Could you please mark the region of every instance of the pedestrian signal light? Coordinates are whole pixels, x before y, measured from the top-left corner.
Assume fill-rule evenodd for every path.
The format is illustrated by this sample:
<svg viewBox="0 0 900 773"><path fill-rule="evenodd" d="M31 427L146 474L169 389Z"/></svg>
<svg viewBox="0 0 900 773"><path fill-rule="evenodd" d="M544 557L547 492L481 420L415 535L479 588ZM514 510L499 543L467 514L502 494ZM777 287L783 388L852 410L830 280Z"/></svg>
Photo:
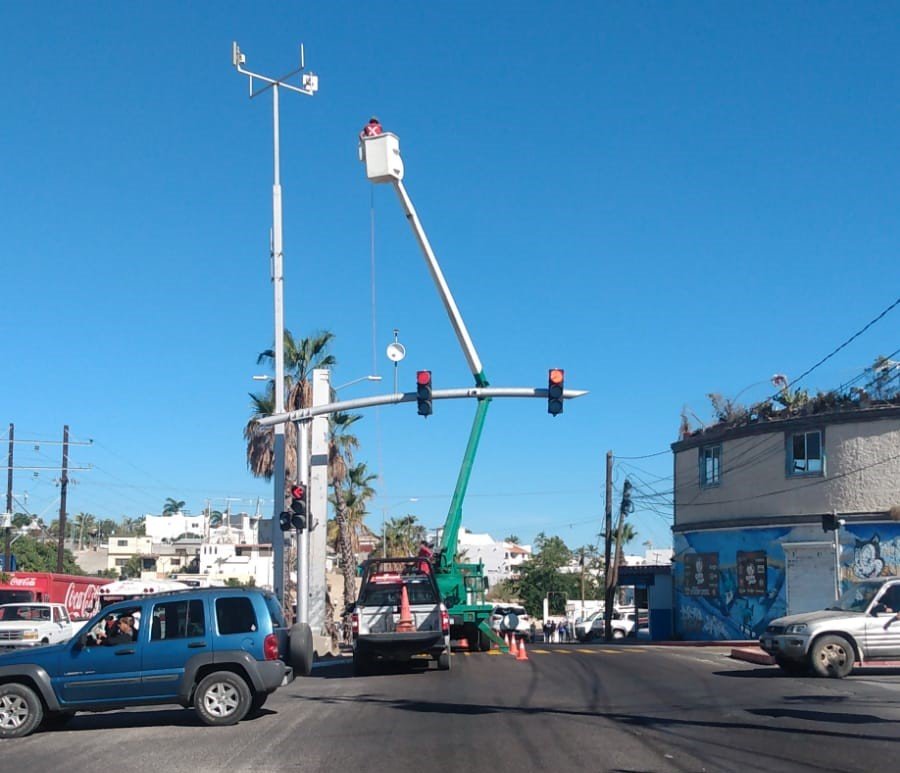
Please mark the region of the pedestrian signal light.
<svg viewBox="0 0 900 773"><path fill-rule="evenodd" d="M821 516L822 522L822 528L824 532L835 531L839 528L839 522L835 514L824 514Z"/></svg>
<svg viewBox="0 0 900 773"><path fill-rule="evenodd" d="M302 532L306 528L308 516L308 488L303 484L298 483L291 487L291 514L290 521L293 527Z"/></svg>
<svg viewBox="0 0 900 773"><path fill-rule="evenodd" d="M288 511L284 511L280 513L279 520L279 524L282 531L289 531L292 527L291 521L291 517L292 513Z"/></svg>
<svg viewBox="0 0 900 773"><path fill-rule="evenodd" d="M548 379L548 413L555 416L563 412L564 374L564 370L555 368L549 370Z"/></svg>
<svg viewBox="0 0 900 773"><path fill-rule="evenodd" d="M433 413L432 402L432 378L431 371L424 370L422 371L417 371L417 390L418 414L427 417Z"/></svg>

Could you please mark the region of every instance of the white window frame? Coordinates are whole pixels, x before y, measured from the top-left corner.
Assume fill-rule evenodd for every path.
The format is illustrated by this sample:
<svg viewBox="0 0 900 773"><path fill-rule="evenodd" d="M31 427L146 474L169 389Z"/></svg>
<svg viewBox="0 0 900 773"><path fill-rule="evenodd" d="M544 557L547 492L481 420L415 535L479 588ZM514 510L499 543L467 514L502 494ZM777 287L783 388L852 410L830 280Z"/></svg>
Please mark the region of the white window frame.
<svg viewBox="0 0 900 773"><path fill-rule="evenodd" d="M700 446L699 453L699 484L701 488L710 488L719 486L721 482L722 472L722 443Z"/></svg>
<svg viewBox="0 0 900 773"><path fill-rule="evenodd" d="M825 476L825 438L823 429L813 429L787 433L786 446L786 477ZM809 438L812 434L818 436L818 446L819 454L817 459L813 460L819 464L817 469L809 469L810 459L808 454L809 446ZM804 455L802 462L803 466L797 467L800 463L794 455L794 449L795 439L803 437Z"/></svg>

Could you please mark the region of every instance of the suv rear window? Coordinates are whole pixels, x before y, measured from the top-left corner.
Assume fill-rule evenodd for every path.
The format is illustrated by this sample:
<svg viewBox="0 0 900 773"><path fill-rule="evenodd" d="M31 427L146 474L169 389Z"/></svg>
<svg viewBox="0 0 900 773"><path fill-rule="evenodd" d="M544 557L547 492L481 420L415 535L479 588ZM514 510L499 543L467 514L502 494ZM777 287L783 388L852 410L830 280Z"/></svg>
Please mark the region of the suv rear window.
<svg viewBox="0 0 900 773"><path fill-rule="evenodd" d="M370 583L364 589L360 598L360 604L371 606L399 606L401 597L401 583ZM432 583L423 579L411 581L406 584L410 605L434 604L438 602Z"/></svg>
<svg viewBox="0 0 900 773"><path fill-rule="evenodd" d="M272 595L266 595L265 599L273 627L282 628L286 627L282 608L277 598Z"/></svg>
<svg viewBox="0 0 900 773"><path fill-rule="evenodd" d="M255 611L249 598L240 596L221 597L215 601L217 625L219 633L224 635L251 632L257 631L258 626Z"/></svg>

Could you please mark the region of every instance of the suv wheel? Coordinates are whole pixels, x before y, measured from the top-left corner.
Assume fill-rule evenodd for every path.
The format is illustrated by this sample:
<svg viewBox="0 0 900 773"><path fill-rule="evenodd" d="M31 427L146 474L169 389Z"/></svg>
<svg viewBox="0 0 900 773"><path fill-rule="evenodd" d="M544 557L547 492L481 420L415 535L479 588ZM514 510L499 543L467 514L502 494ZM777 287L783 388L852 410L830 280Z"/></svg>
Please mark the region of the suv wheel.
<svg viewBox="0 0 900 773"><path fill-rule="evenodd" d="M830 635L822 637L816 641L811 650L811 664L814 671L817 675L824 677L842 678L848 676L852 670L855 656L852 645L841 636Z"/></svg>
<svg viewBox="0 0 900 773"><path fill-rule="evenodd" d="M43 706L39 697L30 687L17 683L5 683L0 686L0 738L12 738L25 736L37 729L43 719Z"/></svg>
<svg viewBox="0 0 900 773"><path fill-rule="evenodd" d="M203 678L197 687L194 699L195 710L202 721L207 725L222 726L235 724L245 717L251 708L252 698L247 684L241 676L227 671L218 671L210 674Z"/></svg>

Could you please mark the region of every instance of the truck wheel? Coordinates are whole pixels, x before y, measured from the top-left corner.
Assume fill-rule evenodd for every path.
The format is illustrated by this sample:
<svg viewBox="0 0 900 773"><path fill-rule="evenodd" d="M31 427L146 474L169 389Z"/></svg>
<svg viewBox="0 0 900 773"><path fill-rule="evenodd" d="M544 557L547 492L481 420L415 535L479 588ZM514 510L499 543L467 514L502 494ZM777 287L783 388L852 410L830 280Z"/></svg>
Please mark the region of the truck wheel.
<svg viewBox="0 0 900 773"><path fill-rule="evenodd" d="M43 706L39 697L31 688L23 684L15 683L0 684L0 738L13 738L26 736L36 730L43 720Z"/></svg>
<svg viewBox="0 0 900 773"><path fill-rule="evenodd" d="M817 675L822 677L843 678L851 673L855 657L852 645L843 637L835 635L829 635L818 639L814 644L810 654L812 668Z"/></svg>
<svg viewBox="0 0 900 773"><path fill-rule="evenodd" d="M440 654L437 661L439 671L440 670L449 671L451 667L451 653L449 648L448 648Z"/></svg>
<svg viewBox="0 0 900 773"><path fill-rule="evenodd" d="M785 675L798 677L808 675L808 665L803 662L799 662L782 658L776 658L776 663L781 670Z"/></svg>
<svg viewBox="0 0 900 773"><path fill-rule="evenodd" d="M235 724L245 717L251 708L252 697L248 685L241 676L229 671L218 671L210 674L203 678L197 687L194 699L195 709L199 717L206 725L223 726Z"/></svg>
<svg viewBox="0 0 900 773"><path fill-rule="evenodd" d="M289 656L290 664L296 675L310 676L314 660L314 644L310 626L306 623L297 623L290 629L289 638Z"/></svg>

